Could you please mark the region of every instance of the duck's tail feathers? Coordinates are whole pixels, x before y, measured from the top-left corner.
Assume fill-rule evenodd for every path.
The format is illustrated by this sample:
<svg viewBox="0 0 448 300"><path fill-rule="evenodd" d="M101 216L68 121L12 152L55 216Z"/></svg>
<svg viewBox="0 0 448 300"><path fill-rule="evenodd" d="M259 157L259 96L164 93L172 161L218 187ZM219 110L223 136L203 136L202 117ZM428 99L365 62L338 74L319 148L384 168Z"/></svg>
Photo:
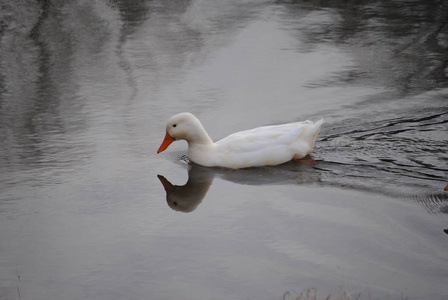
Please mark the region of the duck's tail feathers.
<svg viewBox="0 0 448 300"><path fill-rule="evenodd" d="M314 146L314 144L320 132L322 124L324 123L324 120L322 119L312 123L312 122L306 127L302 136L303 138L303 140L307 141L310 146L311 150Z"/></svg>

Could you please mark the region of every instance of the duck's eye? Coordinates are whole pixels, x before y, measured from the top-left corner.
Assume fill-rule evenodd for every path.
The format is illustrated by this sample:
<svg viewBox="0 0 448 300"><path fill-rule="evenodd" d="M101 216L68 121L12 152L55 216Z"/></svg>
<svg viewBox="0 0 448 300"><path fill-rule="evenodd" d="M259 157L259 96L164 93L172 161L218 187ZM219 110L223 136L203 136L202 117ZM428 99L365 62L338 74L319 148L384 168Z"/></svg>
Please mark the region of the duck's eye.
<svg viewBox="0 0 448 300"><path fill-rule="evenodd" d="M173 127L176 127L177 125L178 124L173 124Z"/></svg>

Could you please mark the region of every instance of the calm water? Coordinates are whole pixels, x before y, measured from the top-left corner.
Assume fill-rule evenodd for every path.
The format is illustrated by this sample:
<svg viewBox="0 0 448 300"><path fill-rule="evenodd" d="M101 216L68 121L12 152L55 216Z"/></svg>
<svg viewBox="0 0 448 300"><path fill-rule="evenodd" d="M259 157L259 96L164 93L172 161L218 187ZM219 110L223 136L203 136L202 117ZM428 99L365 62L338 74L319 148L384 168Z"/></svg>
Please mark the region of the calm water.
<svg viewBox="0 0 448 300"><path fill-rule="evenodd" d="M119 1L3 1L0 8L0 299L294 299L309 288L317 288L318 298L337 297L346 292L364 299L448 299L448 193L442 190L448 182L448 6L440 1L362 1L357 5L334 1ZM239 170L209 169L186 164L186 143L176 143L160 155L155 154L165 134L165 122L171 115L184 111L195 113L215 140L231 133L256 126L324 118L326 122L312 154L317 164L288 163L282 166Z"/></svg>

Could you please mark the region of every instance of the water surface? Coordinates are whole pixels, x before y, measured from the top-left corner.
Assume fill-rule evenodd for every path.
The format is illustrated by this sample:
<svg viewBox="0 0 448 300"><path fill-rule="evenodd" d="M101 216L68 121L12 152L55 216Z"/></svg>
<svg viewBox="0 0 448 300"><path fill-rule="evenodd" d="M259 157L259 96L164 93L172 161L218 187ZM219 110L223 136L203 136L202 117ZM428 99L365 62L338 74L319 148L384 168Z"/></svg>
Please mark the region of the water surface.
<svg viewBox="0 0 448 300"><path fill-rule="evenodd" d="M5 1L0 16L0 299L271 299L294 299L302 292L315 287L321 298L349 293L367 299L446 299L448 270L448 193L442 190L448 182L447 6L435 1L383 1L348 4L319 1L33 1L27 2ZM316 164L291 162L281 166L239 170L211 169L188 165L184 156L187 144L178 141L160 155L154 154L163 139L166 119L181 111L191 111L200 119L213 139L256 126L324 118L325 122L312 155Z"/></svg>

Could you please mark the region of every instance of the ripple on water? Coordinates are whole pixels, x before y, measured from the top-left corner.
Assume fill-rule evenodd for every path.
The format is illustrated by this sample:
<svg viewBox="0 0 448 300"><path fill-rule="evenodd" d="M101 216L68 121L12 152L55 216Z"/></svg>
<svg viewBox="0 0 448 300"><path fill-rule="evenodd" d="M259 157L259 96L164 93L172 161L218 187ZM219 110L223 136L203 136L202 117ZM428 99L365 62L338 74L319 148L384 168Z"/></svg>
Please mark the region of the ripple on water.
<svg viewBox="0 0 448 300"><path fill-rule="evenodd" d="M424 99L420 96L415 98L393 100L390 104L385 106L381 114L369 114L369 106L363 109L366 111L355 118L342 118L333 122L328 122L322 131L320 140L316 144L315 154L325 159L318 167L327 170L324 177L327 181L345 186L359 185L368 189L384 191L389 190L413 197L417 193L426 193L432 195L442 189L448 176L447 156L448 142L448 108L442 98L438 99L432 95L426 94L432 98ZM346 115L354 115L353 110L349 108Z"/></svg>

